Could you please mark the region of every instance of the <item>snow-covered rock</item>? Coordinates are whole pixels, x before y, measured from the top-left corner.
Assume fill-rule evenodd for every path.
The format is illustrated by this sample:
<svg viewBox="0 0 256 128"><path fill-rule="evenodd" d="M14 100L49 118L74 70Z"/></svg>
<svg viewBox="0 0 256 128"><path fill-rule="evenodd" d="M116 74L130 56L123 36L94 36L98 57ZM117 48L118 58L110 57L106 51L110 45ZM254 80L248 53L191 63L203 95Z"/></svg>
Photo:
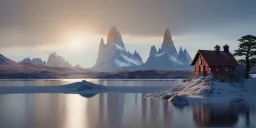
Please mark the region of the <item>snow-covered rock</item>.
<svg viewBox="0 0 256 128"><path fill-rule="evenodd" d="M189 104L189 103L186 97L184 96L182 96L176 95L171 97L167 100L170 101L171 101L173 105L179 106L183 107L181 106L185 106Z"/></svg>
<svg viewBox="0 0 256 128"><path fill-rule="evenodd" d="M157 51L155 47L156 46L153 46L151 47L149 56L146 62L143 67L147 69L162 69L166 70L175 69L173 70L182 69L191 69L190 62L191 64L192 60L186 49L183 51L181 47L179 53L177 53L174 43L171 36L170 31L171 30L167 29L164 34L164 37L163 42L161 47L162 48Z"/></svg>
<svg viewBox="0 0 256 128"><path fill-rule="evenodd" d="M65 87L71 88L75 88L79 91L82 90L86 90L101 89L107 89L107 87L102 85L94 84L85 80L84 80L80 82L76 82L71 84L65 85Z"/></svg>
<svg viewBox="0 0 256 128"><path fill-rule="evenodd" d="M180 47L179 53L177 57L177 60L179 60L183 66L189 66L191 64L192 60L186 49L185 48L183 52L182 47Z"/></svg>
<svg viewBox="0 0 256 128"><path fill-rule="evenodd" d="M104 44L104 40L102 38L100 42L98 55L96 63L92 69L92 70L105 72L114 71L130 68L131 68L142 65L144 63L143 62L139 54L136 50L134 53L135 54L132 54L128 51L125 48L121 35L116 28L112 28L109 33L107 39L107 44Z"/></svg>
<svg viewBox="0 0 256 128"><path fill-rule="evenodd" d="M47 65L54 67L63 67L72 68L72 64L71 66L68 61L67 61L62 57L58 55L54 52L55 53L51 53L49 56L47 63Z"/></svg>
<svg viewBox="0 0 256 128"><path fill-rule="evenodd" d="M163 99L173 99L174 96L183 96L187 98L187 99L190 103L197 102L221 103L245 103L247 102L252 103L256 103L254 97L256 90L256 79L253 78L245 80L242 82L221 82L218 80L213 80L215 79L211 76L206 77L200 76L201 77L196 77L190 81L188 81L184 82L169 90L161 92L157 92L152 94L147 95L146 97L156 98Z"/></svg>

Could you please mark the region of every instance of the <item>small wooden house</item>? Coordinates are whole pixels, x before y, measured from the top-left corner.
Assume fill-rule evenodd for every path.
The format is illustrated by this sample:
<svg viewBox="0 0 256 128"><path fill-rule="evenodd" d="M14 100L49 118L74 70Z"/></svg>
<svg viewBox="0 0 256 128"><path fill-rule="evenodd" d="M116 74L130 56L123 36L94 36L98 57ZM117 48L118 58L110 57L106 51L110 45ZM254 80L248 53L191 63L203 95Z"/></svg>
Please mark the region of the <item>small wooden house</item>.
<svg viewBox="0 0 256 128"><path fill-rule="evenodd" d="M194 65L194 73L195 75L199 75L201 74L205 76L210 73L211 73L216 77L226 77L230 75L235 69L238 64L236 60L233 56L229 51L229 46L227 45L223 46L224 50L225 51L220 51L220 46L216 45L214 48L214 50L198 50L191 64L193 67Z"/></svg>

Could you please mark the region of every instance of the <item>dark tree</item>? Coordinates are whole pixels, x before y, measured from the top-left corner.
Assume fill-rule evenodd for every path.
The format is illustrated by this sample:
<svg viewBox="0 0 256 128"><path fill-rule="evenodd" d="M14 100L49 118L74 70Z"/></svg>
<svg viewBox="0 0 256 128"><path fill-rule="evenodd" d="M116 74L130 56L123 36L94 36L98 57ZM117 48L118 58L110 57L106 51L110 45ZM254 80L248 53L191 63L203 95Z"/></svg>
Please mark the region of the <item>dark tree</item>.
<svg viewBox="0 0 256 128"><path fill-rule="evenodd" d="M246 67L245 74L245 78L248 79L249 77L249 73L251 70L254 65L255 67L256 61L256 36L251 35L248 35L241 37L238 41L242 42L239 44L239 48L237 50L236 49L234 54L235 56L239 56L242 58L237 61L241 64L244 64Z"/></svg>

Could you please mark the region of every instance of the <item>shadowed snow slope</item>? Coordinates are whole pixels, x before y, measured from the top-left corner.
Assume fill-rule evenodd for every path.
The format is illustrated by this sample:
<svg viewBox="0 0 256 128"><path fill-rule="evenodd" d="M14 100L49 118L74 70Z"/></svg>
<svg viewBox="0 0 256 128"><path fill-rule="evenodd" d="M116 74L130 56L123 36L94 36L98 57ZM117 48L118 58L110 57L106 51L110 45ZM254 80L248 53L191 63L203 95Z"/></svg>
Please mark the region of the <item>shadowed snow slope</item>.
<svg viewBox="0 0 256 128"><path fill-rule="evenodd" d="M209 77L203 78L205 77L199 77L186 82L182 83L174 88L169 90L155 93L147 95L146 97L156 98L163 99L167 99L170 101L173 96L181 96L186 97L186 98L190 103L197 102L221 103L227 103L235 101L244 101L252 103L256 103L256 101L254 98L256 90L256 79L252 78L239 83L233 82L220 82Z"/></svg>

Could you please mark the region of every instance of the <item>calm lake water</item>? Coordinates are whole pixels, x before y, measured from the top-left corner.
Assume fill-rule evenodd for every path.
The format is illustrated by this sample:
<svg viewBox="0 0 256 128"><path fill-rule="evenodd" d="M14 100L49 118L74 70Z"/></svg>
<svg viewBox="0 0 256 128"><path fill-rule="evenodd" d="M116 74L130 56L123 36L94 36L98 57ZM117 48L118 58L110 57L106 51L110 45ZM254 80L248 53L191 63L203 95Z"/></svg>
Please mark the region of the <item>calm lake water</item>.
<svg viewBox="0 0 256 128"><path fill-rule="evenodd" d="M237 106L226 104L216 104L212 105L202 104L195 104L182 108L174 107L170 102L146 98L143 97L144 94L138 93L106 93L100 94L90 98L84 97L78 94L0 94L0 127L3 128L182 128L205 127L238 127L242 128L247 127L256 127L256 121L255 106ZM157 86L165 90L173 87L181 82L183 80L88 80L94 83L101 84L108 86L150 86L154 87ZM41 86L62 85L72 83L81 80L0 80L0 86Z"/></svg>

